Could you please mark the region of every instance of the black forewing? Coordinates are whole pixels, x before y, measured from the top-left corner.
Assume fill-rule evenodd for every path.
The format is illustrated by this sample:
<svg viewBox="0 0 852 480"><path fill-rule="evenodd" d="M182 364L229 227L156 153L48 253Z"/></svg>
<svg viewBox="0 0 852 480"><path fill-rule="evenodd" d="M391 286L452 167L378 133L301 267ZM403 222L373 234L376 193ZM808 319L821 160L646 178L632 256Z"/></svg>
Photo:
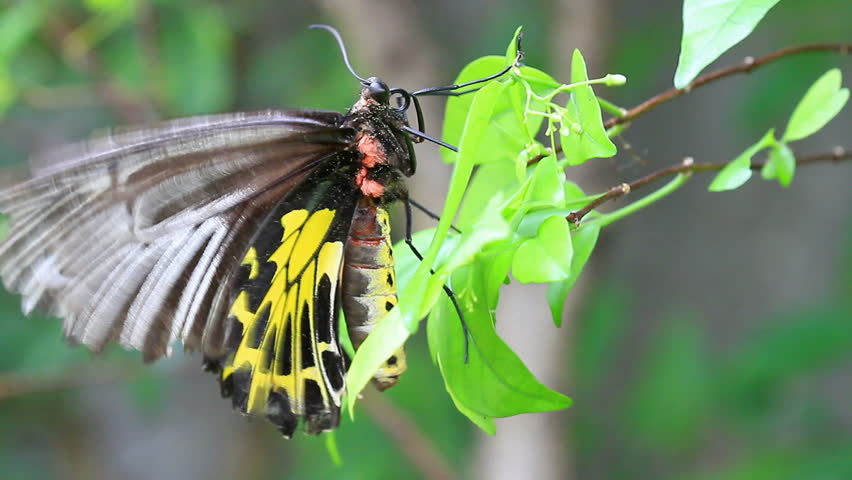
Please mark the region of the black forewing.
<svg viewBox="0 0 852 480"><path fill-rule="evenodd" d="M0 212L10 215L10 229L0 248L0 275L8 289L23 295L26 312L36 307L63 317L67 336L97 351L113 339L128 347L143 350L148 360L163 355L174 340L182 340L188 348L202 347L206 352L221 352L222 329L229 305L228 285L258 224L288 191L305 179L315 167L351 144L353 131L340 127L341 115L336 112L293 110L271 110L199 117L161 123L149 128L119 131L32 159L33 179L0 192Z"/></svg>

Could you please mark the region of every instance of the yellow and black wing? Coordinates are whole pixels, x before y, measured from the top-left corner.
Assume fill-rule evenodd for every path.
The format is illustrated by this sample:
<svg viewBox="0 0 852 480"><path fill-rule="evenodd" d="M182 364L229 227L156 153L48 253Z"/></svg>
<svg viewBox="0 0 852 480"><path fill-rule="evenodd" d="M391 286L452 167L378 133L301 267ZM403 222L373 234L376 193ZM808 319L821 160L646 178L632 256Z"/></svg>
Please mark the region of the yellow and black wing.
<svg viewBox="0 0 852 480"><path fill-rule="evenodd" d="M345 248L356 204L362 195L354 182L357 165L349 152L341 152L337 158L322 165L275 207L256 235L243 259L243 270L235 289L236 295L232 302L230 329L226 343L229 353L222 359L208 358L208 366L220 373L223 395L231 397L235 407L248 414L266 416L287 437L292 436L302 417L307 433L320 433L338 426L341 397L344 391L345 359L338 338L338 323L341 294L339 288Z"/></svg>
<svg viewBox="0 0 852 480"><path fill-rule="evenodd" d="M97 351L111 341L142 351L148 361L169 353L171 345L181 340L188 349L199 349L212 358L228 352L224 344L233 286L247 245L271 209L315 169L347 150L354 140L353 129L341 127L341 113L306 110L267 110L173 120L145 128L113 132L32 160L32 179L0 190L0 212L10 216L8 236L0 243L0 276L8 290L22 295L25 312L37 309L62 317L67 337Z"/></svg>

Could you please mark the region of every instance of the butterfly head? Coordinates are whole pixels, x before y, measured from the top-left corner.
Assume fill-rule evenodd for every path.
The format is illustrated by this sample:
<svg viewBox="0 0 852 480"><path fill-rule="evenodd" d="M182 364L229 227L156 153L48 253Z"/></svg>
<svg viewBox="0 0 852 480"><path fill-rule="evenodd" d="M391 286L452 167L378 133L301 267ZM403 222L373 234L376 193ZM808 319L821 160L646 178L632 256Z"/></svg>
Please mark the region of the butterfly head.
<svg viewBox="0 0 852 480"><path fill-rule="evenodd" d="M373 101L381 105L389 106L390 103L391 91L385 82L377 77L370 77L362 82L361 98L366 101Z"/></svg>

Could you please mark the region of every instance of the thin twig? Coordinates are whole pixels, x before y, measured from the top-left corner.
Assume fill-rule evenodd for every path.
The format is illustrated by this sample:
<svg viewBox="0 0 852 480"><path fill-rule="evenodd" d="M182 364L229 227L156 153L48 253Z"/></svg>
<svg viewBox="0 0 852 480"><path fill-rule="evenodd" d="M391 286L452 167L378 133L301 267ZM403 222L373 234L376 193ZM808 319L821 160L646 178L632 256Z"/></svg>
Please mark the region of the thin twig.
<svg viewBox="0 0 852 480"><path fill-rule="evenodd" d="M573 211L566 216L567 221L575 224L580 222L587 214L604 203L621 197L633 191L660 179L682 173L713 171L719 171L729 164L729 162L712 162L696 163L689 158L680 163L657 171L629 183L623 183L613 187L580 209ZM816 154L796 158L796 165L799 166L830 161L837 162L852 159L852 152L838 146L832 152ZM750 169L755 170L762 169L766 161L752 162Z"/></svg>
<svg viewBox="0 0 852 480"><path fill-rule="evenodd" d="M726 67L700 76L683 88L673 88L657 95L628 110L620 116L609 119L603 124L607 129L620 124L626 123L668 101L690 92L699 87L728 76L739 73L748 73L764 65L785 57L806 53L828 51L848 55L852 49L852 44L832 43L819 43L815 44L808 44L783 48L758 58L746 57L742 63Z"/></svg>
<svg viewBox="0 0 852 480"><path fill-rule="evenodd" d="M740 64L732 65L700 76L683 88L673 88L658 94L648 99L636 106L627 110L620 116L611 118L604 122L604 127L608 129L620 124L628 123L637 117L673 99L688 93L697 88L717 80L739 73L748 73L762 66L783 58L799 54L817 52L836 52L842 55L848 55L852 50L852 44L834 43L815 43L783 48L758 58L748 57ZM532 158L526 163L530 165L535 164L547 155L542 154ZM558 154L562 152L562 147L558 146L553 154Z"/></svg>
<svg viewBox="0 0 852 480"><path fill-rule="evenodd" d="M361 402L366 411L381 429L393 437L397 445L409 459L422 475L422 478L433 480L443 480L456 479L456 475L446 461L435 449L432 442L428 439L421 429L402 413L394 404L381 394L372 392L366 393Z"/></svg>

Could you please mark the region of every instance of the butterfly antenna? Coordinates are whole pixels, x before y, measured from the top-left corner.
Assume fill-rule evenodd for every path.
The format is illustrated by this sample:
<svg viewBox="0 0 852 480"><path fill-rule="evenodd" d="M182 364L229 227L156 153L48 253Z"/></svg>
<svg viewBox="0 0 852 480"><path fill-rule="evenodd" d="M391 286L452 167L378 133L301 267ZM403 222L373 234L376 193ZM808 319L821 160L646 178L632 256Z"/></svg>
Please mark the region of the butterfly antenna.
<svg viewBox="0 0 852 480"><path fill-rule="evenodd" d="M342 55L345 65L352 75L362 82L366 82L366 79L358 75L354 70L350 62L342 37L337 29L328 25L322 24L313 24L308 27L314 29L322 29L328 31L335 37Z"/></svg>
<svg viewBox="0 0 852 480"><path fill-rule="evenodd" d="M513 63L500 71L485 77L463 83L422 89L412 92L411 95L415 98L419 96L458 96L479 91L478 87L456 92L456 90L466 87L483 83L500 77L507 73L513 68L521 65L524 55L521 43L523 36L522 31L518 36L516 42L516 56Z"/></svg>

